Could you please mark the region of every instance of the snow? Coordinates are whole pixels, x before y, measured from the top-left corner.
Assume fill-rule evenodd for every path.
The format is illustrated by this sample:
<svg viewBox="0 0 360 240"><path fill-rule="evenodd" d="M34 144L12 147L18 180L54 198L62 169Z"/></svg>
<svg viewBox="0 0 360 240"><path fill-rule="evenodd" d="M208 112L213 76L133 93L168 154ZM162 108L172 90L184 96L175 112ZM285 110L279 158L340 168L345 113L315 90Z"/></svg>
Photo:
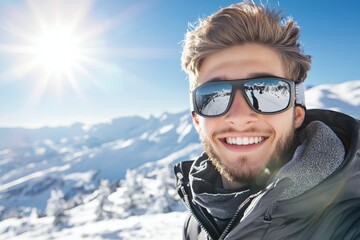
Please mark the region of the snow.
<svg viewBox="0 0 360 240"><path fill-rule="evenodd" d="M116 141L116 142L112 147L113 150L117 150L123 148L125 148L131 145L132 145L132 143L136 140L132 139L128 139L130 140L122 141L124 140Z"/></svg>
<svg viewBox="0 0 360 240"><path fill-rule="evenodd" d="M288 104L288 94L280 94L275 96L278 98L274 98L274 94L276 93L267 92L269 91L264 91L261 93L258 91L254 91L254 94L258 101L259 105L259 110L265 110L266 108L267 112L269 112L274 110L278 110L279 106L279 105L283 107L281 108L285 108ZM253 101L251 97L249 97L250 101Z"/></svg>
<svg viewBox="0 0 360 240"><path fill-rule="evenodd" d="M89 126L77 124L66 127L33 129L9 128L0 128L0 239L181 239L181 228L187 214L184 207L177 197L172 169L177 162L192 159L202 153L202 147L198 135L192 125L192 119L189 110L175 114L165 113L159 118L126 117L115 119L106 123ZM338 110L360 119L360 81L350 81L345 83L315 86L305 91L307 109L322 108ZM267 93L265 91L260 97L265 98Z"/></svg>
<svg viewBox="0 0 360 240"><path fill-rule="evenodd" d="M192 127L192 122L190 122L188 117L186 116L188 115L184 115L184 116L180 118L180 123L176 130L176 132L179 136L177 140L177 143L181 143L185 136L191 133Z"/></svg>
<svg viewBox="0 0 360 240"><path fill-rule="evenodd" d="M159 129L159 134L163 134L171 130L174 126L173 124L168 124L170 125L167 125Z"/></svg>
<svg viewBox="0 0 360 240"><path fill-rule="evenodd" d="M91 181L91 180L96 172L94 171L87 171L89 172L79 173L71 173L73 174L64 175L63 179L66 180L70 180L83 182L87 182Z"/></svg>
<svg viewBox="0 0 360 240"><path fill-rule="evenodd" d="M344 82L339 84L333 84L321 85L313 87L305 91L305 101L307 108L320 108L329 109L346 113L356 118L360 119L360 113L359 109L360 103L360 79L355 81Z"/></svg>
<svg viewBox="0 0 360 240"><path fill-rule="evenodd" d="M33 219L28 218L18 219L6 219L0 223L0 229L9 231L4 232L0 232L2 239L22 240L27 239L37 240L52 239L87 239L124 239L141 240L145 239L152 240L179 240L183 238L179 233L186 216L186 212L172 212L165 214L156 214L140 216L132 216L125 219L112 219L99 222L92 221L83 214L79 219L84 224L73 222L74 225L70 228L57 229L51 230L46 227L54 220L48 217ZM20 231L20 234L16 235L12 233ZM18 231L10 231L15 229Z"/></svg>
<svg viewBox="0 0 360 240"><path fill-rule="evenodd" d="M19 185L23 183L25 183L36 178L39 178L45 176L50 173L55 172L62 171L66 170L70 168L70 165L66 164L68 165L56 166L52 167L46 170L42 171L35 172L25 176L17 179L11 182L9 182L0 186L0 191L3 191L14 186Z"/></svg>

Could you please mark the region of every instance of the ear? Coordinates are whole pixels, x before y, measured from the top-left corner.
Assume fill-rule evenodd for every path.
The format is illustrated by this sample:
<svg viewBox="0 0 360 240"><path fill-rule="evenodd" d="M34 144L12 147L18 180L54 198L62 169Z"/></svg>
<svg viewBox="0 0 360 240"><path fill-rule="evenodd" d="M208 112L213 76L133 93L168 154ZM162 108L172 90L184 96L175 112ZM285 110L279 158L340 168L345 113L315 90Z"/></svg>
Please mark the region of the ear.
<svg viewBox="0 0 360 240"><path fill-rule="evenodd" d="M199 132L199 116L194 112L192 112L192 116L193 124L197 132Z"/></svg>
<svg viewBox="0 0 360 240"><path fill-rule="evenodd" d="M295 106L295 128L299 128L302 124L304 120L305 116L305 109L299 106Z"/></svg>

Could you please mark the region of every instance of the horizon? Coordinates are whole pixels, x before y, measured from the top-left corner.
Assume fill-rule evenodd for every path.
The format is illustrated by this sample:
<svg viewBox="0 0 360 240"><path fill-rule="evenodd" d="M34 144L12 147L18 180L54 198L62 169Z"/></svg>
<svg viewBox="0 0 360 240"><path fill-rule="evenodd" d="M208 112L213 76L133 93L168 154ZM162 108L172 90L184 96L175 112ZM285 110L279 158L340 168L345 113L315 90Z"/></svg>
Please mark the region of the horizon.
<svg viewBox="0 0 360 240"><path fill-rule="evenodd" d="M116 118L131 116L149 117L160 116L166 112L177 113L185 111L189 108L188 85L186 76L180 67L181 43L189 24L237 1L216 1L209 3L202 0L194 2L189 0L169 2L163 0L109 1L105 2L100 0L58 1L45 0L40 3L33 0L14 0L0 2L0 127L38 128L43 127L68 126L75 123L83 123L89 125L109 122ZM301 28L300 41L306 54L312 55L313 59L312 67L305 82L305 86L316 86L326 84L335 84L360 79L360 75L355 71L360 53L360 29L355 26L360 20L360 15L356 13L360 6L360 1L348 1L344 4L332 4L328 1L322 0L316 2L288 0L253 1L283 11L283 16L292 16Z"/></svg>
<svg viewBox="0 0 360 240"><path fill-rule="evenodd" d="M340 83L326 84L322 84L314 86L306 86L305 91L305 102L307 110L319 108L322 109L328 109L341 112L347 114L356 118L360 118L360 116L356 108L360 106L359 90L360 84L360 80L354 80ZM111 124L118 119L133 118L141 118L147 120L154 118L160 121L164 120L164 115L169 116L178 115L187 113L191 115L189 106L187 109L178 111L164 111L158 114L141 115L137 114L129 115L122 115L96 122L84 122L78 121L51 125L51 124L36 126L0 126L0 129L19 129L34 130L48 128L53 128L71 127L75 125L80 124L85 131L95 126L105 124ZM347 94L343 93L347 91Z"/></svg>

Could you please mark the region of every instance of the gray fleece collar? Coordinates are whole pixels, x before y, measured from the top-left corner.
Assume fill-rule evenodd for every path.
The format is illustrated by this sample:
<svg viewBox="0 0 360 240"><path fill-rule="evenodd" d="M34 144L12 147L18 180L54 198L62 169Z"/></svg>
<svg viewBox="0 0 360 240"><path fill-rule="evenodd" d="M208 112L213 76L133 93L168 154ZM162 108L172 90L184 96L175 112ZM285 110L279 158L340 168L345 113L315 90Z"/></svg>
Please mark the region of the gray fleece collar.
<svg viewBox="0 0 360 240"><path fill-rule="evenodd" d="M319 121L313 121L303 130L299 132L297 136L301 144L297 148L291 161L290 161L282 167L276 176L275 181L288 177L292 180L294 184L283 192L279 198L279 200L287 200L298 196L311 189L316 186L332 174L340 165L343 162L345 154L345 150L341 141L333 131L325 124Z"/></svg>
<svg viewBox="0 0 360 240"><path fill-rule="evenodd" d="M194 163L191 170L189 178L192 192L195 202L208 210L211 215L219 219L231 219L233 216L235 211L238 207L241 202L245 200L251 193L249 189L246 189L242 191L234 192L224 189L222 185L221 177L209 159L199 158Z"/></svg>

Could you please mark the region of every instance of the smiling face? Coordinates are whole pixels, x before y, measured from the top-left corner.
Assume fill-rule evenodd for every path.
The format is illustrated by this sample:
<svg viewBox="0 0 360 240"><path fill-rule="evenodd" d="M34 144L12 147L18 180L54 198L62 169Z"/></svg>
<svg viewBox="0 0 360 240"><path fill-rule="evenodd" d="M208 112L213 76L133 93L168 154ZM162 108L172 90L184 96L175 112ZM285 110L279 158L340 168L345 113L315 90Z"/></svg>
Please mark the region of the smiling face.
<svg viewBox="0 0 360 240"><path fill-rule="evenodd" d="M284 164L284 157L291 145L295 129L301 125L305 114L303 109L299 107L291 108L284 112L272 115L265 115L254 112L249 106L240 91L237 91L229 111L223 116L210 118L193 115L193 121L209 157L223 178L224 187L229 188L257 182L261 176L271 174ZM286 78L286 74L280 57L277 52L266 46L255 44L244 44L246 45L235 46L209 56L203 62L199 71L198 84L202 84L213 79L227 80L252 78L262 76L274 76Z"/></svg>

